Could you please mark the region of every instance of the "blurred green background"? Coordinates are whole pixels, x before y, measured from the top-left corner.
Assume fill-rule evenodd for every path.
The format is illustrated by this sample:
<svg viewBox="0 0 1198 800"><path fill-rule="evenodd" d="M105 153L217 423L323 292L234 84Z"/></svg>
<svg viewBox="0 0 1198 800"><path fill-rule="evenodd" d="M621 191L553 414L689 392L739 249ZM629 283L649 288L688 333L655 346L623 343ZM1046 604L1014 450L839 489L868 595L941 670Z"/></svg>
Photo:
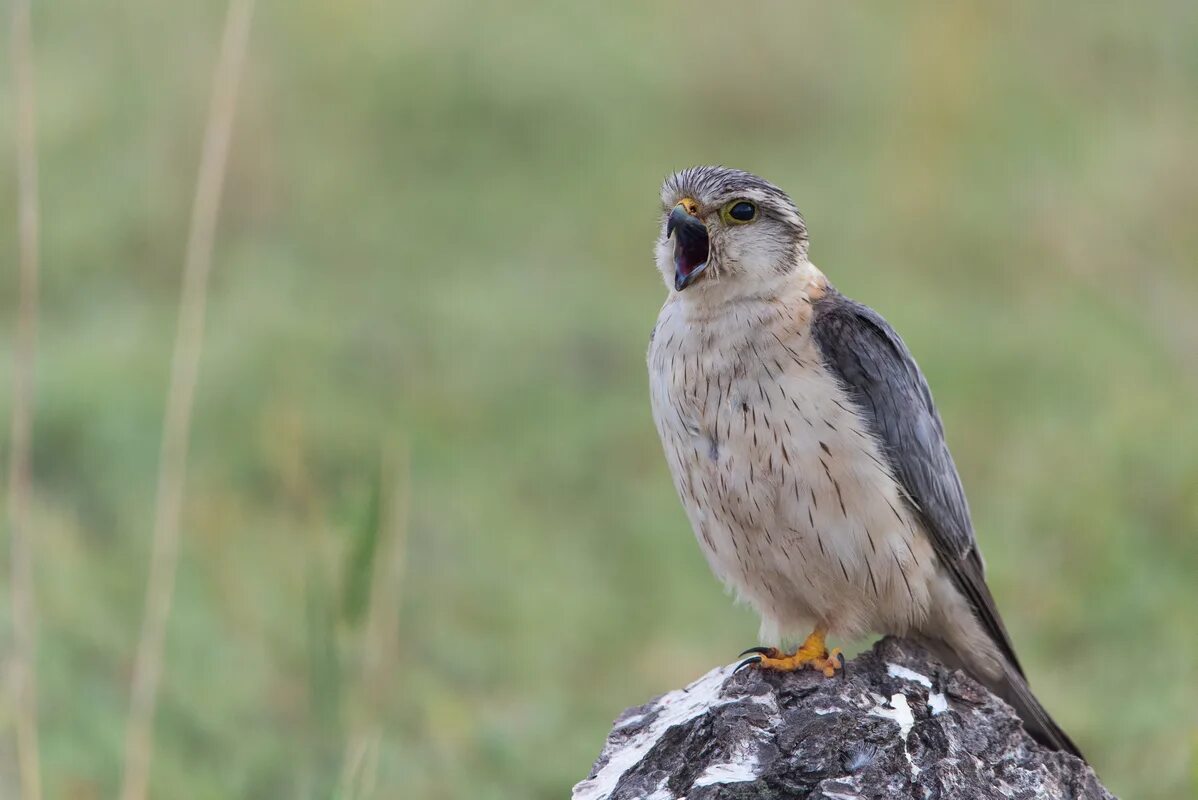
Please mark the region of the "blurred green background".
<svg viewBox="0 0 1198 800"><path fill-rule="evenodd" d="M1198 155L1198 4L962 4L486 3L258 2L219 227L183 520L184 543L155 737L155 797L344 797L348 774L366 797L562 798L586 773L618 711L689 681L755 642L757 621L711 578L674 494L650 417L643 354L664 290L651 262L661 178L692 163L724 163L761 173L791 192L810 224L813 260L847 293L881 310L906 338L932 383L972 505L993 588L1038 693L1115 792L1147 799L1198 795ZM118 786L129 678L142 610L162 416L187 224L224 3L59 2L34 4L41 184L43 292L34 462L41 728L48 797L109 798ZM7 453L16 288L12 70L0 70L0 407ZM15 793L8 698L0 709L0 794Z"/></svg>

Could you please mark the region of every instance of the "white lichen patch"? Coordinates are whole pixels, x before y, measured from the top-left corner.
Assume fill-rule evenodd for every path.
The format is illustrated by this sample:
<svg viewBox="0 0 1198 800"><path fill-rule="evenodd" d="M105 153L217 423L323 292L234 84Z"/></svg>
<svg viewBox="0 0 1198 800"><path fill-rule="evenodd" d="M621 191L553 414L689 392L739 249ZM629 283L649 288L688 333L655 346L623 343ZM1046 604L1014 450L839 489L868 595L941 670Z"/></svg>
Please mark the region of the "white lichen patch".
<svg viewBox="0 0 1198 800"><path fill-rule="evenodd" d="M924 675L908 668L904 666L892 663L887 663L887 672L889 676L917 683L928 689L933 687L931 679Z"/></svg>
<svg viewBox="0 0 1198 800"><path fill-rule="evenodd" d="M683 724L709 710L736 701L720 697L721 686L732 673L733 666L713 670L684 689L671 692L660 698L653 707L661 712L645 730L635 735L611 754L608 761L595 776L576 784L572 794L573 800L597 800L610 796L622 776L632 767L641 761L644 757L670 728Z"/></svg>
<svg viewBox="0 0 1198 800"><path fill-rule="evenodd" d="M932 716L937 716L948 710L948 702L946 696L940 692L929 693L927 705Z"/></svg>
<svg viewBox="0 0 1198 800"><path fill-rule="evenodd" d="M756 780L760 776L761 768L758 756L761 743L757 738L738 742L729 762L710 765L695 781L693 786L698 787L710 785L748 782ZM769 695L758 695L747 698L753 702L768 707L770 714L769 726L773 728L781 723L775 696Z"/></svg>
<svg viewBox="0 0 1198 800"><path fill-rule="evenodd" d="M676 800L675 795L668 789L668 777L662 779L652 793L645 798L645 800Z"/></svg>
<svg viewBox="0 0 1198 800"><path fill-rule="evenodd" d="M750 754L742 760L735 762L716 764L710 765L694 782L694 787L723 784L747 782L755 780L759 777L760 764L755 754Z"/></svg>
<svg viewBox="0 0 1198 800"><path fill-rule="evenodd" d="M619 730L636 724L643 720L646 716L643 714L636 714L618 722L613 728L613 730Z"/></svg>
<svg viewBox="0 0 1198 800"><path fill-rule="evenodd" d="M860 780L858 775L836 777L831 781L825 781L819 785L819 796L828 800L860 800Z"/></svg>

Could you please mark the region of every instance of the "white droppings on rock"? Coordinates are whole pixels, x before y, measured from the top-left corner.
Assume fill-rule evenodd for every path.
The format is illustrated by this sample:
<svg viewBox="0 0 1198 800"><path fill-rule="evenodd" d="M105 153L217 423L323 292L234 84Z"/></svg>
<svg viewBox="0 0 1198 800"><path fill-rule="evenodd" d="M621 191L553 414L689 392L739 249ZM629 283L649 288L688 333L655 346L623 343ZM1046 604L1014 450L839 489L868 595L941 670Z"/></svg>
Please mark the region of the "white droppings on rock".
<svg viewBox="0 0 1198 800"><path fill-rule="evenodd" d="M887 675L916 683L930 690L934 687L932 681L926 676L899 664L887 663ZM941 692L929 692L927 706L932 716L936 716L946 711L948 707L947 697Z"/></svg>
<svg viewBox="0 0 1198 800"><path fill-rule="evenodd" d="M899 678L921 684L921 685L930 690L933 686L932 681L926 676L904 666L892 663L887 663L887 672L889 676Z"/></svg>
<svg viewBox="0 0 1198 800"><path fill-rule="evenodd" d="M608 761L593 778L582 781L575 786L572 795L573 800L596 800L610 796L621 778L629 768L639 763L669 729L692 719L712 709L736 701L719 697L721 688L734 669L731 665L711 672L681 690L671 692L658 699L653 707L660 712L647 729L635 735L612 753Z"/></svg>
<svg viewBox="0 0 1198 800"><path fill-rule="evenodd" d="M890 719L899 725L901 737L905 740L914 723L914 717L907 700L906 696L900 693L896 693L889 699L890 709L881 704L869 711L870 714Z"/></svg>
<svg viewBox="0 0 1198 800"><path fill-rule="evenodd" d="M899 733L903 743L903 750L912 772L912 776L918 776L920 769L914 762L907 746L907 737L914 724L915 720L906 696L900 693L895 693L889 701L890 709L881 704L869 711L870 714L890 719L899 725Z"/></svg>

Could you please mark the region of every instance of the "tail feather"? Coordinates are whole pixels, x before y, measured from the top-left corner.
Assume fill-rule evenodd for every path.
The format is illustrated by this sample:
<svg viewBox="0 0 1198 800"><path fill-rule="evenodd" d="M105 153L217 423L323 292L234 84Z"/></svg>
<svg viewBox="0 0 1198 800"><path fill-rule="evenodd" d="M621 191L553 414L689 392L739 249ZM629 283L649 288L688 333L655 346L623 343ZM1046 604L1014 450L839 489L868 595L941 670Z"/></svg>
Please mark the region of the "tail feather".
<svg viewBox="0 0 1198 800"><path fill-rule="evenodd" d="M1025 679L1012 666L1007 666L1002 677L989 687L997 694L1013 707L1022 720L1026 731L1038 742L1052 749L1070 753L1085 761L1085 757L1077 746L1052 718L1033 694Z"/></svg>
<svg viewBox="0 0 1198 800"><path fill-rule="evenodd" d="M985 670L977 667L974 659L964 657L945 641L938 637L919 636L919 640L933 652L946 665L963 669L1010 705L1021 719L1025 729L1036 741L1048 748L1072 754L1085 761L1085 757L1073 741L1054 720L1036 698L1017 664L1005 660L997 678L988 677Z"/></svg>

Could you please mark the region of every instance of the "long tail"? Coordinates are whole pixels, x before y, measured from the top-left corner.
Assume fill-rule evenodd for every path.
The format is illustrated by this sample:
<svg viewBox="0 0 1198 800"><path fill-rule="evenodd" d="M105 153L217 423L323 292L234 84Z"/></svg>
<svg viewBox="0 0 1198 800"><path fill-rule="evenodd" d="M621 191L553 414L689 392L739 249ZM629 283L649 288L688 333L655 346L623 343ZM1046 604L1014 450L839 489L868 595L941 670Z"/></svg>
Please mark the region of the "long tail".
<svg viewBox="0 0 1198 800"><path fill-rule="evenodd" d="M1079 748L1053 719L1033 694L1017 663L1005 658L1002 673L998 678L992 679L985 676L983 670L973 668L969 659L957 652L944 639L924 636L919 639L946 665L962 668L1013 707L1023 723L1025 729L1037 742L1051 749L1070 753L1086 761Z"/></svg>
<svg viewBox="0 0 1198 800"><path fill-rule="evenodd" d="M1070 738L1056 723L1036 698L1022 675L1012 665L1007 665L1004 670L1004 675L989 687L1013 707L1023 721L1025 729L1036 741L1052 749L1071 753L1084 760L1084 756L1076 745Z"/></svg>

